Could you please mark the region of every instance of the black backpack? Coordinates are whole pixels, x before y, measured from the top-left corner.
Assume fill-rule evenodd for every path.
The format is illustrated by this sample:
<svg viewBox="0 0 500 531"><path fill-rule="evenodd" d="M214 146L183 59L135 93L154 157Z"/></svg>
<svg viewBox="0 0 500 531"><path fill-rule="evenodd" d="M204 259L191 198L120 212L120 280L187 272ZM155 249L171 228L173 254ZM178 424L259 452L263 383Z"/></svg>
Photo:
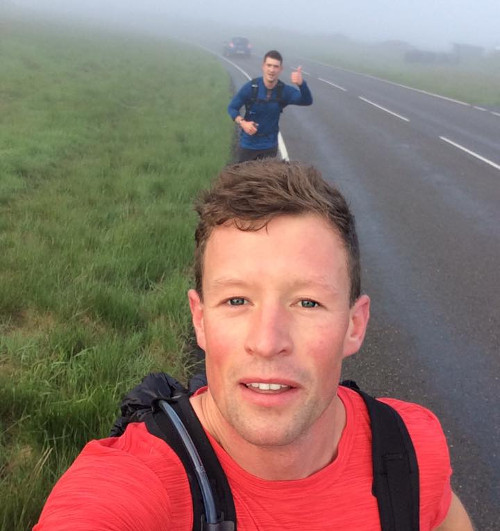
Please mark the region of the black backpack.
<svg viewBox="0 0 500 531"><path fill-rule="evenodd" d="M153 373L145 377L140 385L127 394L121 405L121 416L116 421L111 431L110 436L120 436L130 422L144 422L150 433L166 441L179 457L185 467L191 490L193 505L193 531L235 531L237 527L235 509L232 494L225 474L197 416L191 406L189 398L194 391L207 384L204 375L195 376L189 383L189 389L185 389L177 380L164 373ZM373 483L371 492L377 498L382 531L419 531L419 479L418 466L413 445L405 425L399 414L390 406L366 394L353 381L345 381L340 384L353 389L362 396L369 414L372 432Z"/></svg>
<svg viewBox="0 0 500 531"><path fill-rule="evenodd" d="M281 113L286 104L282 96L284 87L284 83L279 79L276 86L276 99L271 100L259 99L258 96L258 90L259 86L258 82L259 78L255 78L251 80L251 95L249 100L245 104L245 116L247 116L250 111L252 107L256 102L261 103L268 103L272 101L276 101L280 104Z"/></svg>

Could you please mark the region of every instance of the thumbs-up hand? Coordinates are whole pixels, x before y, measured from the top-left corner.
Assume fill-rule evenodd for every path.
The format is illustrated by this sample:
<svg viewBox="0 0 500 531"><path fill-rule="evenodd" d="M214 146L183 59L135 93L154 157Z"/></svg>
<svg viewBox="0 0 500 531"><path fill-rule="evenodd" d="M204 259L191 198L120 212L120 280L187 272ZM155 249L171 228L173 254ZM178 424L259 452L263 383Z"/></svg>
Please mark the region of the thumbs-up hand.
<svg viewBox="0 0 500 531"><path fill-rule="evenodd" d="M298 66L296 70L292 72L291 77L291 82L299 86L301 85L303 81L302 70L302 66Z"/></svg>

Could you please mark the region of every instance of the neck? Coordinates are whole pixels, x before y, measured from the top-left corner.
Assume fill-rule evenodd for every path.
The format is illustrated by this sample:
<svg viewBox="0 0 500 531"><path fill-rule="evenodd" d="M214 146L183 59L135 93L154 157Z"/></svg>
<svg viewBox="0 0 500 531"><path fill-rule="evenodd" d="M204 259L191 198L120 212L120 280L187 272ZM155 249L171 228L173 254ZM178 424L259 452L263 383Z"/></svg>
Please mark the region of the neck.
<svg viewBox="0 0 500 531"><path fill-rule="evenodd" d="M278 79L277 79L272 82L268 82L264 77L263 80L264 86L268 89L272 89L277 85L278 81Z"/></svg>
<svg viewBox="0 0 500 531"><path fill-rule="evenodd" d="M324 468L336 458L338 446L346 421L346 413L342 402L337 396L330 406L310 429L291 444L271 446L258 446L244 439L223 418L208 391L191 399L194 408L203 426L216 440L238 465L248 472L262 479L277 481L282 480L291 480L305 478Z"/></svg>

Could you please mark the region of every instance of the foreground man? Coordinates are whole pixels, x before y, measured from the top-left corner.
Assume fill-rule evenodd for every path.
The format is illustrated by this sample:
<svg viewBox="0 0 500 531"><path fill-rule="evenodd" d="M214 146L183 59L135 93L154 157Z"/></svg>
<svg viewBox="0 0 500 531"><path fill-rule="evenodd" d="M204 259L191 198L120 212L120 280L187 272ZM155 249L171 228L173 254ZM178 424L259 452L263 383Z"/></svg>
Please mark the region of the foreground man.
<svg viewBox="0 0 500 531"><path fill-rule="evenodd" d="M309 88L302 75L301 67L292 72L291 80L299 89L283 83L279 78L283 70L281 54L275 50L270 50L264 57L262 68L263 76L250 81L243 85L231 101L228 107L228 113L235 122L241 128L240 132L238 162L277 157L278 148L279 118L284 108L289 104L304 106L311 105L313 100ZM240 108L245 107L244 116L240 115Z"/></svg>
<svg viewBox="0 0 500 531"><path fill-rule="evenodd" d="M195 275L197 289L189 291L189 301L198 343L205 350L208 385L190 399L228 478L235 504L238 530L286 530L380 530L379 512L372 491L371 430L364 402L356 392L338 385L343 359L360 350L369 318L370 299L360 291L359 251L354 221L343 197L311 167L269 160L227 167L197 205L200 220L196 233ZM90 442L53 490L36 529L157 530L190 531L193 527L191 496L185 471L176 454L161 440L149 433L142 422L129 424L123 436ZM415 446L420 476L420 530L469 531L473 528L463 506L451 490L448 449L439 422L431 412L415 404L385 398L402 416Z"/></svg>

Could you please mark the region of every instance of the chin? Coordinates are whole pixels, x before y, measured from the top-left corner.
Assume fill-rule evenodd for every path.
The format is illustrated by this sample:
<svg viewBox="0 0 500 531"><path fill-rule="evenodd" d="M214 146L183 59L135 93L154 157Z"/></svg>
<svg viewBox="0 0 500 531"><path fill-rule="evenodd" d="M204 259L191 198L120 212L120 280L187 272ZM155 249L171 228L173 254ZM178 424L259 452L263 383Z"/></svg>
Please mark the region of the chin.
<svg viewBox="0 0 500 531"><path fill-rule="evenodd" d="M258 447L280 447L288 445L294 442L298 437L297 430L291 430L285 426L277 426L275 424L272 426L267 426L254 427L242 426L236 427L236 430L240 436L249 443Z"/></svg>

